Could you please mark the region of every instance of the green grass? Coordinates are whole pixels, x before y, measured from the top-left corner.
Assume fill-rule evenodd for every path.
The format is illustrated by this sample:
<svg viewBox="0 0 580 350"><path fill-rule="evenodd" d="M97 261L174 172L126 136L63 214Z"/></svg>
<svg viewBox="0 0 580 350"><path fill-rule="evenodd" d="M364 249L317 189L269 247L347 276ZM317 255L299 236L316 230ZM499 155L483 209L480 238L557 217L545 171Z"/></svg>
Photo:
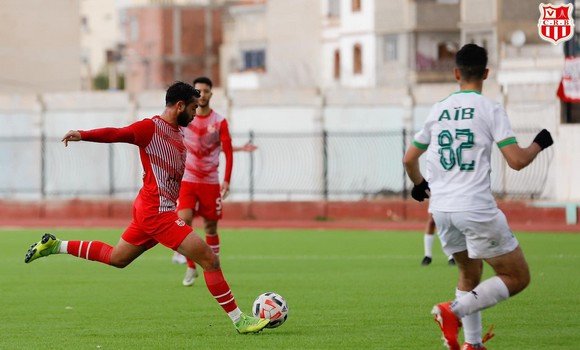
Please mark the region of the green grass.
<svg viewBox="0 0 580 350"><path fill-rule="evenodd" d="M227 317L211 297L201 278L192 289L180 286L184 267L170 263L171 251L159 245L122 270L64 255L44 258L27 265L23 261L27 246L40 238L42 231L0 231L3 252L0 256L0 294L2 301L0 312L0 349L426 349L443 349L438 330L429 313L433 304L453 298L457 269L448 265L436 242L434 262L430 267L421 267L422 235L417 232L320 231L312 230L223 230L221 234L223 270L242 310L249 312L254 298L260 293L272 290L284 296L288 301L290 310L288 321L278 329L268 329L257 335L238 335ZM532 271L532 285L520 295L484 312L484 325L496 324L496 336L488 345L488 349L578 349L580 345L580 234L518 234ZM62 230L54 233L64 239L99 240L116 243L121 230ZM486 265L485 273L488 277L491 271Z"/></svg>

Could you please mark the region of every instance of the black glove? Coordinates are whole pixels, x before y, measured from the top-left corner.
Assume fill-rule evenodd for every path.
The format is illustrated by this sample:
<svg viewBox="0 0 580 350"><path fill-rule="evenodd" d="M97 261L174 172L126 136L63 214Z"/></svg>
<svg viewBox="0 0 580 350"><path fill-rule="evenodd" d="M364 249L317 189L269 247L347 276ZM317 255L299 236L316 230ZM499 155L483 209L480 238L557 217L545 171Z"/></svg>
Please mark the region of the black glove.
<svg viewBox="0 0 580 350"><path fill-rule="evenodd" d="M536 136L533 141L533 142L538 144L541 148L543 150L553 144L553 140L551 136L550 132L545 129L542 129Z"/></svg>
<svg viewBox="0 0 580 350"><path fill-rule="evenodd" d="M423 200L430 197L430 189L427 181L423 180L420 184L416 185L412 188L411 194L412 198L420 202L425 201Z"/></svg>

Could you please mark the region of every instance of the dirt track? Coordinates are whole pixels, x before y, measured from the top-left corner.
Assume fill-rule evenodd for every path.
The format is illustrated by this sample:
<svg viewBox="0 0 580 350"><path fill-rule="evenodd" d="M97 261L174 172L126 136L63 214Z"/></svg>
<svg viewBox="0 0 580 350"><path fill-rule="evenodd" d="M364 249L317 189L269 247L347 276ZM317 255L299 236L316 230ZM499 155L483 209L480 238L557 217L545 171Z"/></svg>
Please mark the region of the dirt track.
<svg viewBox="0 0 580 350"><path fill-rule="evenodd" d="M396 230L422 231L425 227L425 222L413 221L407 221L395 222L366 220L348 221L338 221L278 220L222 220L219 226L223 228L254 228L277 229L335 229L358 230L373 230L377 231ZM108 219L102 218L94 219L44 219L0 218L0 229L15 228L43 228L47 229L58 228L86 228L90 227L117 228L121 230L128 225L131 219ZM580 224L570 225L555 223L536 224L517 223L509 224L514 231L545 232L567 232L580 234Z"/></svg>

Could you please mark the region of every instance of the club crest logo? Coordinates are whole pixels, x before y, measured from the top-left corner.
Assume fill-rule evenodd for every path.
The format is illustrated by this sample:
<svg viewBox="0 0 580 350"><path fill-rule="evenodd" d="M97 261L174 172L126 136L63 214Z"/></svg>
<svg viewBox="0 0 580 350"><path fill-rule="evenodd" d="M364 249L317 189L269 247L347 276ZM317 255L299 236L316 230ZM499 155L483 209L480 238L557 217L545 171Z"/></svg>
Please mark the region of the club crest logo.
<svg viewBox="0 0 580 350"><path fill-rule="evenodd" d="M540 16L538 23L538 31L541 38L556 45L557 43L569 40L574 35L574 22L572 14L573 9L573 5L571 4L554 5L541 3L539 6Z"/></svg>

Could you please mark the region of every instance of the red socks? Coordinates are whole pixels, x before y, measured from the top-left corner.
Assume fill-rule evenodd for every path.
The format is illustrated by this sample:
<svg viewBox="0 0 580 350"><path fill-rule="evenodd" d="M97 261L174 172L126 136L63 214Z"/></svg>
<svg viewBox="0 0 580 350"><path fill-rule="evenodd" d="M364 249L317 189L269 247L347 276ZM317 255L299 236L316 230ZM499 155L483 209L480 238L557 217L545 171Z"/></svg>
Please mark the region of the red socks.
<svg viewBox="0 0 580 350"><path fill-rule="evenodd" d="M216 235L206 235L206 242L210 247L213 251L214 253L219 254L220 248L220 242L219 237L216 233Z"/></svg>
<svg viewBox="0 0 580 350"><path fill-rule="evenodd" d="M110 265L110 258L112 251L113 247L105 243L98 241L68 241L67 248L67 253L84 259L101 262L105 264Z"/></svg>
<svg viewBox="0 0 580 350"><path fill-rule="evenodd" d="M226 282L221 269L213 271L204 271L204 275L207 287L210 292L223 309L228 313L237 309L237 305L234 297L227 282Z"/></svg>

